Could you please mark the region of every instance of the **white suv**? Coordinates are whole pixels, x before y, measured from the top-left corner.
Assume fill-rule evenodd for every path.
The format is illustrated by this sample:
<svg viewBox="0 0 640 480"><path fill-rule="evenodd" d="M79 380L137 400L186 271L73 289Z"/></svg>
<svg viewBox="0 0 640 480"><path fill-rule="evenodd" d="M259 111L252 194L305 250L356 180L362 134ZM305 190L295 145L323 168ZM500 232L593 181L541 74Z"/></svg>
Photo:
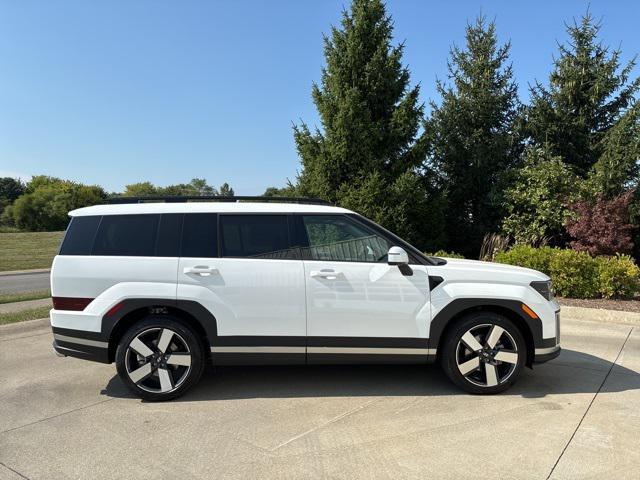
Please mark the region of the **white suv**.
<svg viewBox="0 0 640 480"><path fill-rule="evenodd" d="M150 400L174 399L198 382L207 361L215 365L365 363L429 363L439 360L451 381L470 393L499 393L515 382L523 367L554 358L559 354L559 311L547 276L534 270L484 262L428 257L393 234L352 211L308 200L246 201L225 198L223 202L151 202L92 206L69 212L72 219L52 268L51 281L54 308L50 314L55 349L59 354L115 364L124 383L139 397Z"/></svg>

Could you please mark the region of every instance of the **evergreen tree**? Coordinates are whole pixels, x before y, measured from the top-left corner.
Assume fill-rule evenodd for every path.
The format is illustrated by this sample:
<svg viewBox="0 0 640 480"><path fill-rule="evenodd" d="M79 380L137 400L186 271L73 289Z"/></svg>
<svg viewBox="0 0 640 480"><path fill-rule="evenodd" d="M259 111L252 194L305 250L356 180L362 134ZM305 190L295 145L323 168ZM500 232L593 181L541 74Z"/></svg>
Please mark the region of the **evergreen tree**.
<svg viewBox="0 0 640 480"><path fill-rule="evenodd" d="M220 196L234 196L235 194L233 188L226 182L220 186L220 188L218 194Z"/></svg>
<svg viewBox="0 0 640 480"><path fill-rule="evenodd" d="M640 86L640 77L630 81L630 75L635 65L635 58L621 68L621 53L619 49L611 51L597 40L601 25L594 20L588 11L580 21L566 27L571 41L559 47L559 56L554 62L554 68L550 75L548 88L538 82L531 90L532 100L527 116L526 131L537 145L549 144L554 155L559 155L567 163L574 166L579 174L584 178L606 149L604 142L610 129L617 123L634 100L634 96Z"/></svg>
<svg viewBox="0 0 640 480"><path fill-rule="evenodd" d="M607 198L611 198L621 195L627 190L637 188L640 180L640 104L636 104L628 110L616 124L610 128L604 138L602 148L602 154L593 167L590 179L595 191L601 193Z"/></svg>
<svg viewBox="0 0 640 480"><path fill-rule="evenodd" d="M325 38L324 50L326 65L323 69L320 85L313 84L312 96L321 120L322 128L312 130L304 123L294 127L294 136L302 166L297 187L299 194L322 198L353 208L399 233L400 226L408 227L409 240L424 243L418 232L425 229L425 219L408 213L407 203L419 204L425 201L422 184L416 172L424 155L424 142L417 140L423 113L423 105L418 102L419 86L411 87L409 70L402 64L403 44L392 46L393 25L381 0L354 0L349 11L344 11L340 28L332 28L331 36ZM410 186L416 190L406 190Z"/></svg>
<svg viewBox="0 0 640 480"><path fill-rule="evenodd" d="M521 148L516 129L520 111L516 85L512 79L512 66L508 63L510 44L498 45L495 22L488 22L482 16L466 26L466 49L452 47L448 66L450 86L438 80L437 89L442 99L440 104L432 103L432 114L426 125L430 148L427 164L437 170L446 199L446 232L449 248L470 256L477 254L483 237L487 233L497 231L501 216L499 205L500 180L502 173L515 164Z"/></svg>

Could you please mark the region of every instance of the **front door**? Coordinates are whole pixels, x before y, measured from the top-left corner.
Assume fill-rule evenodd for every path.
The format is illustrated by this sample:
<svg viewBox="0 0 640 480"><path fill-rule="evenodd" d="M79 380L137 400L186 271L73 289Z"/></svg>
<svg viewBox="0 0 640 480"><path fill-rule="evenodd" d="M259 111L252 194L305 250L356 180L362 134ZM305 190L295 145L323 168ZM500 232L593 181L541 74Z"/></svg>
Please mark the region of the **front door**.
<svg viewBox="0 0 640 480"><path fill-rule="evenodd" d="M308 241L308 247L304 251L304 270L307 306L307 353L309 363L376 362L414 362L427 360L428 328L430 316L428 269L422 265L411 265L411 275L403 274L399 267L387 265L386 253L393 243L349 215L302 215L302 229Z"/></svg>

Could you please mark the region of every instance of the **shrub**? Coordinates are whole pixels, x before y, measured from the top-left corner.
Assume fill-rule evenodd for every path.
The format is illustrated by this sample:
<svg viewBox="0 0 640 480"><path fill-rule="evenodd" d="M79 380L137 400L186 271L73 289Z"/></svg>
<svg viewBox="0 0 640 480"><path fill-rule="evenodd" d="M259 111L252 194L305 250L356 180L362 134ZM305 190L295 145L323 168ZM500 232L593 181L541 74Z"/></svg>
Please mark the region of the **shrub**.
<svg viewBox="0 0 640 480"><path fill-rule="evenodd" d="M633 190L611 200L607 200L600 196L594 203L587 200L578 201L571 206L576 218L567 222L567 230L573 239L570 246L575 250L588 252L593 255L613 255L617 253L631 253L633 249L632 235L634 228L630 221L630 215L629 208L633 192Z"/></svg>
<svg viewBox="0 0 640 480"><path fill-rule="evenodd" d="M505 252L498 252L495 256L495 262L502 263L530 268L544 273L550 276L550 262L553 255L557 250L550 247L535 248L527 245L515 245L512 249Z"/></svg>
<svg viewBox="0 0 640 480"><path fill-rule="evenodd" d="M434 253L425 253L426 255L436 257L442 257L451 258L464 259L466 258L462 255L454 252L448 252L444 250L439 250Z"/></svg>
<svg viewBox="0 0 640 480"><path fill-rule="evenodd" d="M553 282L555 291L559 296L575 298L633 298L640 289L640 269L630 256L624 255L594 257L585 252L580 252L547 247L535 248L524 245L518 245L506 252L500 252L494 257L497 262L530 268L543 272L550 276Z"/></svg>
<svg viewBox="0 0 640 480"><path fill-rule="evenodd" d="M598 257L598 273L599 293L605 298L633 298L640 287L640 269L635 263L632 258L626 255L617 255L614 257Z"/></svg>
<svg viewBox="0 0 640 480"><path fill-rule="evenodd" d="M549 264L549 274L552 279L555 291L560 296L576 298L597 298L599 293L598 270L598 261L586 252L579 252L572 250L556 250L551 256Z"/></svg>

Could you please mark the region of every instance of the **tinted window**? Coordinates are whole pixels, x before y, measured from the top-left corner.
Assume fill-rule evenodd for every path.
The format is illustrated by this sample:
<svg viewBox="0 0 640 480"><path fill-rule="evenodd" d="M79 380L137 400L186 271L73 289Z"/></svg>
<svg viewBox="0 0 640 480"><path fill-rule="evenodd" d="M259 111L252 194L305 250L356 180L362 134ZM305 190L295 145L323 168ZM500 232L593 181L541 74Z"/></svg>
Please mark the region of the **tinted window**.
<svg viewBox="0 0 640 480"><path fill-rule="evenodd" d="M344 216L338 215L312 215L302 217L309 242L309 247L305 252L305 257L314 260L366 262L379 262L386 261L387 252L392 245L384 238L360 224Z"/></svg>
<svg viewBox="0 0 640 480"><path fill-rule="evenodd" d="M94 255L141 256L154 256L157 231L160 215L148 215L118 215L104 216L98 230L93 250Z"/></svg>
<svg viewBox="0 0 640 480"><path fill-rule="evenodd" d="M101 216L81 216L79 217L73 217L71 222L68 227L60 251L60 255L90 255L91 253L96 231L100 222Z"/></svg>
<svg viewBox="0 0 640 480"><path fill-rule="evenodd" d="M217 257L217 214L202 213L196 214L184 214L184 220L182 242L182 257Z"/></svg>
<svg viewBox="0 0 640 480"><path fill-rule="evenodd" d="M162 214L160 221L156 246L156 256L167 257L178 257L179 255L180 239L181 235L183 214Z"/></svg>
<svg viewBox="0 0 640 480"><path fill-rule="evenodd" d="M229 257L242 257L278 259L295 258L294 252L290 249L287 216L283 215L221 215L220 220L222 247L222 256Z"/></svg>

